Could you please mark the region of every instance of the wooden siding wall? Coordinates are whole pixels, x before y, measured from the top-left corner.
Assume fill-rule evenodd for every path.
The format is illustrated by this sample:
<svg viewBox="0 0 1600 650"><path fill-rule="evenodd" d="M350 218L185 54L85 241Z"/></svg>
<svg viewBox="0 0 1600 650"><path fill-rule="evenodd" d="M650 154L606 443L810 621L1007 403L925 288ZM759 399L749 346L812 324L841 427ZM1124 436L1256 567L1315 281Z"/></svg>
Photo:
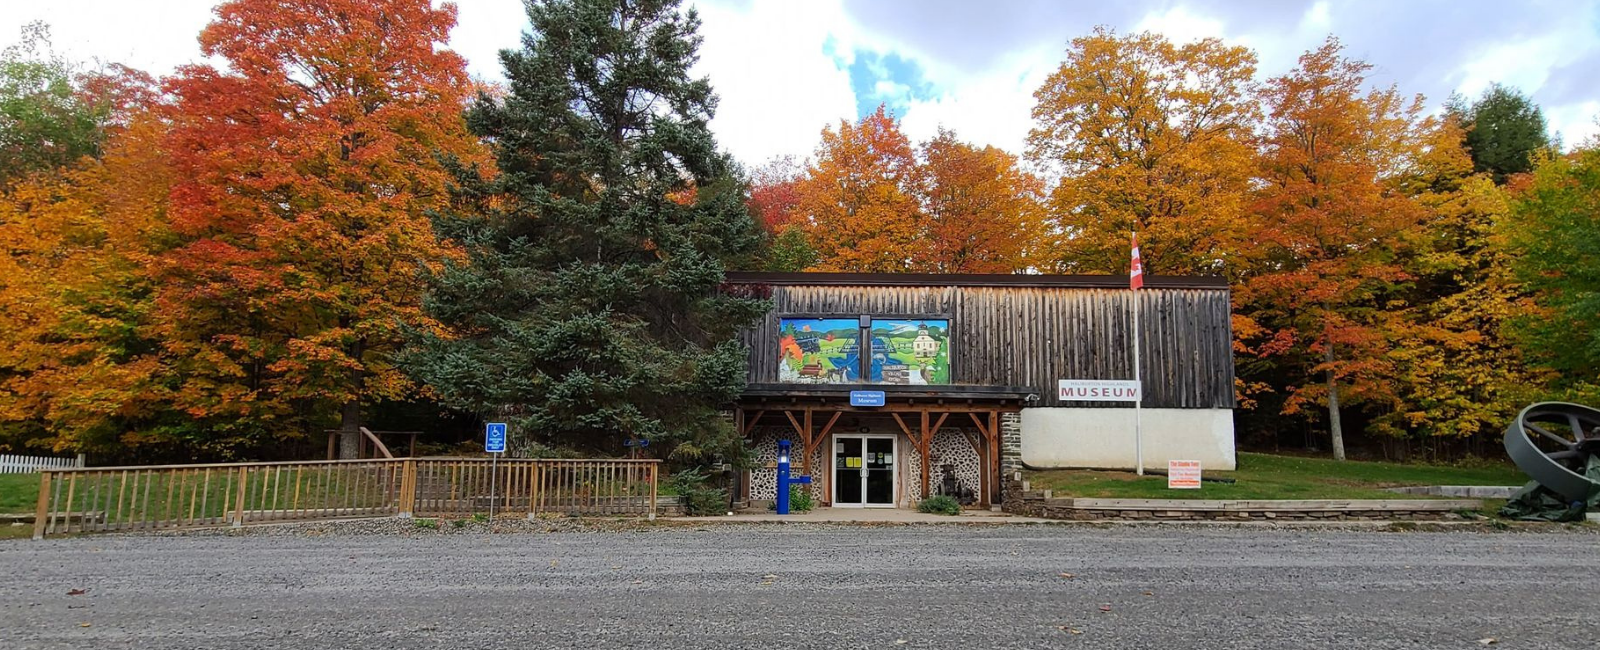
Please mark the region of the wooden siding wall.
<svg viewBox="0 0 1600 650"><path fill-rule="evenodd" d="M776 383L778 319L785 316L855 317L861 315L951 318L953 384L1028 386L1040 391L1038 406L1057 406L1058 379L1131 379L1132 367L1130 303L1137 297L1141 309L1142 363L1147 407L1184 408L1232 408L1234 400L1229 294L1226 290L1149 288L1137 291L1086 288L982 287L814 286L781 285L772 287L773 310L756 329L743 334L750 351L751 383Z"/></svg>

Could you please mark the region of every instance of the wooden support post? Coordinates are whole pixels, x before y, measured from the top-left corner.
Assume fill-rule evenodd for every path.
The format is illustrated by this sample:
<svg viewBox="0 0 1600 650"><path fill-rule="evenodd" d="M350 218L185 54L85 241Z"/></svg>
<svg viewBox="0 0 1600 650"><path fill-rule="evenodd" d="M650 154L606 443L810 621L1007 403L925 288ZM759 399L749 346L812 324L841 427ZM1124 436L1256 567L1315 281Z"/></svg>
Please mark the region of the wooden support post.
<svg viewBox="0 0 1600 650"><path fill-rule="evenodd" d="M36 508L33 536L33 540L43 540L50 514L49 506L51 494L50 495L52 473L40 470L40 485Z"/></svg>
<svg viewBox="0 0 1600 650"><path fill-rule="evenodd" d="M398 496L398 516L402 518L411 518L415 509L417 482L417 462L413 459L409 458L401 462L402 471L400 485L400 492Z"/></svg>
<svg viewBox="0 0 1600 650"><path fill-rule="evenodd" d="M651 463L649 467L650 494L648 520L652 521L656 519L657 511L658 477L657 475L658 463Z"/></svg>
<svg viewBox="0 0 1600 650"><path fill-rule="evenodd" d="M237 528L242 526L243 515L246 501L245 495L247 487L248 466L240 466L238 474L238 489L232 526Z"/></svg>
<svg viewBox="0 0 1600 650"><path fill-rule="evenodd" d="M924 410L921 414L921 439L917 442L921 458L921 498L926 499L930 496L930 478L931 464L929 456L931 438L929 428L929 414Z"/></svg>
<svg viewBox="0 0 1600 650"><path fill-rule="evenodd" d="M989 411L988 441L990 453L987 464L989 467L991 479L989 503L993 507L1002 489L1003 481L1001 476L1000 455L999 419L997 411Z"/></svg>
<svg viewBox="0 0 1600 650"><path fill-rule="evenodd" d="M810 476L810 470L811 452L814 448L813 439L813 411L807 407L804 413L804 428L805 426L803 449L804 456L801 460L802 475L806 476Z"/></svg>

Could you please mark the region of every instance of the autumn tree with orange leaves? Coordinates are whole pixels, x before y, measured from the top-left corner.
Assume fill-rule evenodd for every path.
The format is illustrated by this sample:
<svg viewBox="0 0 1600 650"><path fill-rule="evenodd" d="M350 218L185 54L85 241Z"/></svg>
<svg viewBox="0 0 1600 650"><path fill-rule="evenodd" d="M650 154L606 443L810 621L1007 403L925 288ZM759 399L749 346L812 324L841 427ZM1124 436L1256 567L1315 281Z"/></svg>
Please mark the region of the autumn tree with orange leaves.
<svg viewBox="0 0 1600 650"><path fill-rule="evenodd" d="M857 123L843 122L824 131L814 161L794 186L795 199L780 233L801 232L818 256L813 271L960 273L1008 273L1027 269L1041 230L1043 182L1020 168L1014 156L993 147L977 147L960 141L948 131L915 148L883 106ZM776 190L758 182L751 198L772 195Z"/></svg>
<svg viewBox="0 0 1600 650"><path fill-rule="evenodd" d="M1330 38L1323 46L1302 56L1296 69L1269 82L1264 92L1268 129L1258 172L1263 184L1252 209L1260 223L1254 233L1251 266L1238 296L1244 318L1236 318L1236 328L1249 353L1271 360L1291 378L1282 412L1289 416L1317 404L1326 405L1334 458L1345 459L1340 403L1392 399L1386 330L1387 302L1409 278L1399 261L1400 251L1416 242L1424 216L1420 206L1399 190L1398 183L1414 167L1419 153L1421 98L1405 98L1392 88L1367 91L1368 64L1345 57L1338 41Z"/></svg>
<svg viewBox="0 0 1600 650"><path fill-rule="evenodd" d="M445 205L447 173L441 159L484 160L465 128L461 111L470 88L462 57L443 47L456 20L455 6L423 0L233 0L216 7L216 19L199 36L204 55L227 61L224 70L201 64L184 67L165 87L174 99L169 147L179 180L173 192L172 225L183 244L163 257L159 332L171 370L182 379L173 396L175 407L232 439L263 441L311 430L336 408L341 422L341 456L356 455L364 403L407 396L416 388L390 361L405 328L431 328L420 308L423 269L447 254L430 228L428 213Z"/></svg>
<svg viewBox="0 0 1600 650"><path fill-rule="evenodd" d="M855 123L841 121L837 128L824 130L815 161L798 187L797 217L821 259L811 271L912 272L919 270L918 247L923 244L921 219L915 189L918 172L912 143L900 130L896 121L881 105L876 112Z"/></svg>
<svg viewBox="0 0 1600 650"><path fill-rule="evenodd" d="M149 336L156 280L150 270L153 259L171 243L164 221L172 174L163 149L164 127L150 112L136 114L103 141L100 158L87 158L59 173L34 175L13 185L0 199L0 277L0 386L0 449L23 453L67 451L122 455L179 424L164 418L166 391L156 344Z"/></svg>
<svg viewBox="0 0 1600 650"><path fill-rule="evenodd" d="M1072 41L1065 61L1036 92L1035 125L1027 140L1031 159L1058 172L1061 178L1049 197L1050 219L1057 236L1044 269L1067 273L1126 273L1130 230L1139 230L1144 262L1153 273L1178 275L1235 273L1239 243L1245 237L1255 151L1252 131L1259 118L1254 95L1256 57L1252 51L1210 37L1180 46L1153 32L1122 36L1105 27Z"/></svg>
<svg viewBox="0 0 1600 650"><path fill-rule="evenodd" d="M922 146L918 188L926 221L926 241L917 248L921 271L937 273L1010 273L1020 271L1036 256L1044 232L1043 205L1044 184L1039 178L1020 169L1016 157L991 145L980 148L959 141L950 131L943 131Z"/></svg>

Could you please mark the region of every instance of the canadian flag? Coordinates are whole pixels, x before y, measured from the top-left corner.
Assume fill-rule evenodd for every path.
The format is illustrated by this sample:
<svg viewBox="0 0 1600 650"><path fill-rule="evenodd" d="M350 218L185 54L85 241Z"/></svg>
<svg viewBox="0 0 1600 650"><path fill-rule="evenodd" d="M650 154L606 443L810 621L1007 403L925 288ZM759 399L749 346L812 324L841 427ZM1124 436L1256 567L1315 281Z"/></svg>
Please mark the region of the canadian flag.
<svg viewBox="0 0 1600 650"><path fill-rule="evenodd" d="M1137 232L1133 233L1132 244L1130 274L1130 289L1136 290L1142 288L1144 284L1143 273L1143 269L1137 237Z"/></svg>

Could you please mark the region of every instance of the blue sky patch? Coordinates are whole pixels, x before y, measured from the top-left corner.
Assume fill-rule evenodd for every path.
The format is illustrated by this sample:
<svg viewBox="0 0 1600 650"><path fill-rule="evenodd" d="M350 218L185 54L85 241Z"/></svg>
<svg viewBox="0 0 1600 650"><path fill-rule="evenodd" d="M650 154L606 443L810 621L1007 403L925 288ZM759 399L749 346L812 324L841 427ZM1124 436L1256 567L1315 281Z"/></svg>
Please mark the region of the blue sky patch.
<svg viewBox="0 0 1600 650"><path fill-rule="evenodd" d="M881 103L886 105L890 111L903 116L911 101L932 99L935 95L935 86L927 79L923 70L916 62L892 52L886 53L862 50L855 50L854 61L847 65L852 89L856 99L858 118L873 113ZM843 64L839 57L835 56L835 60Z"/></svg>

